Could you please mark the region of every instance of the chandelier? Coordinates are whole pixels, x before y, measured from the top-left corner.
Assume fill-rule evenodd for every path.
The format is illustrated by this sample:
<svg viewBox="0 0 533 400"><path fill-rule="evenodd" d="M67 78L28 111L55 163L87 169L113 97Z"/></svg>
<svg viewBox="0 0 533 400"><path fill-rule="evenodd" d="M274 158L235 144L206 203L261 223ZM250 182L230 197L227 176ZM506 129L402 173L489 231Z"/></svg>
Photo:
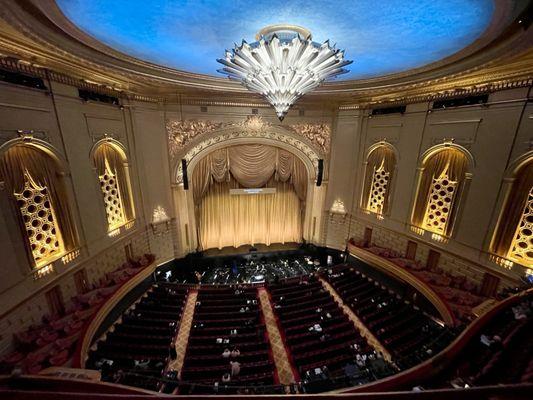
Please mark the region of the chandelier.
<svg viewBox="0 0 533 400"><path fill-rule="evenodd" d="M274 25L263 28L256 36L256 42L249 44L243 40L240 46L236 45L232 51L226 50L225 58L216 60L225 66L217 72L225 74L231 79L239 81L247 88L252 91L260 94L274 107L278 118L282 121L292 105L303 95L319 86L326 79L348 72L344 67L352 62L344 59L344 52L330 45L329 40L321 44L312 41L311 32L302 27L290 25Z"/></svg>

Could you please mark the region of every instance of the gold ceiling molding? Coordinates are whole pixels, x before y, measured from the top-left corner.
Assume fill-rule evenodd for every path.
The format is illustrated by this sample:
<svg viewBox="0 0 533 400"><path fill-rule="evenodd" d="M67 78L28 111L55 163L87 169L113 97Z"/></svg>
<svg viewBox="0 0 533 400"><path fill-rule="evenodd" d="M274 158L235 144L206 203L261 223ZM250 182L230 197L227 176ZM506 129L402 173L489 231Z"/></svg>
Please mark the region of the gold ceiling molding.
<svg viewBox="0 0 533 400"><path fill-rule="evenodd" d="M273 126L270 122L265 121L262 117L254 115L248 117L244 120L237 122L224 123L207 120L180 120L168 119L166 122L166 128L171 158L175 158L178 153L196 138L202 135L224 128L241 128L246 132L262 134L269 128ZM325 123L302 123L282 127L284 129L306 139L323 154L329 154L331 138L331 129L329 125Z"/></svg>
<svg viewBox="0 0 533 400"><path fill-rule="evenodd" d="M30 74L66 84L133 100L153 102L172 102L178 98L186 104L207 103L214 105L262 108L268 106L241 86L226 79L176 70L142 61L113 50L81 31L64 16L54 0L28 0L23 2L3 2L0 11L0 53L22 60L9 66ZM509 87L528 86L533 76L533 64L531 54L533 31L514 22L518 12L511 0L502 0L495 3L496 8L491 25L479 39L454 55L427 66L396 74L371 79L328 82L304 98L301 103L319 107L329 106L333 108L349 109L374 104L424 101L481 90L491 91ZM202 98L207 100L187 100L187 98ZM488 86L481 89L476 86Z"/></svg>

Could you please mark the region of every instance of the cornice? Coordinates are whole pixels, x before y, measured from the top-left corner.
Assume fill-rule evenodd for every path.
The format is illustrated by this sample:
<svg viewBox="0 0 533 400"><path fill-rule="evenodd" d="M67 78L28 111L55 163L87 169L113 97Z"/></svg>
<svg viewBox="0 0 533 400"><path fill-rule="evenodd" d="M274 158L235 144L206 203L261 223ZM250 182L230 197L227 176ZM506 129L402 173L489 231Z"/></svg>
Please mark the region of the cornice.
<svg viewBox="0 0 533 400"><path fill-rule="evenodd" d="M175 70L142 61L118 52L93 39L70 22L61 12L54 0L29 0L22 2L0 0L0 53L23 60L26 64L22 68L19 63L0 61L3 68L8 63L10 68L63 83L134 100L156 102L172 101L179 96L181 104L202 105L215 105L260 108L269 107L259 96L251 94L238 84L225 79ZM474 43L452 56L427 66L398 74L365 80L331 82L325 84L299 101L298 104L303 105L349 109L375 104L400 102L408 103L529 85L533 76L533 31L513 21L521 10L513 8L511 0L496 1L496 11L489 29ZM531 7L532 0L526 6Z"/></svg>

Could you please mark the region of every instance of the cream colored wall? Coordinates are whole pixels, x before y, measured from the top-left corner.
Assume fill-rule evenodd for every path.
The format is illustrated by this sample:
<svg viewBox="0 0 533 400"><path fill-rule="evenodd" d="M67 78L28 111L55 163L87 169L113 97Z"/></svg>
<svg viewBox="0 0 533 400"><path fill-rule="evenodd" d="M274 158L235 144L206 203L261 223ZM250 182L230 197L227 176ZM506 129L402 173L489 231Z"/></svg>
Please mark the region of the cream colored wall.
<svg viewBox="0 0 533 400"><path fill-rule="evenodd" d="M2 256L0 288L0 352L9 348L13 334L39 322L42 316L49 313L43 293L56 285L60 285L66 304L76 292L72 276L75 271L86 268L90 282L95 282L126 261L124 246L131 244L135 254L156 253L158 263L174 258L174 220L153 229L150 224L154 207L162 204L171 218L173 215L163 109L156 104L144 103L126 103L122 109L117 106L81 101L76 88L52 82L51 93L0 83L0 145L17 136L17 130L35 130L35 136L49 142L68 163L69 171L65 179L78 229L80 233L81 255L66 266L59 260L54 263L54 272L35 281L31 271L29 261L25 253L21 234L17 225L15 211L8 199L8 193L0 188L0 252ZM127 151L136 216L135 225L114 238L108 235L105 210L96 173L89 156L93 144L106 134L121 142Z"/></svg>
<svg viewBox="0 0 533 400"><path fill-rule="evenodd" d="M467 263L482 265L490 270L507 274L513 278L524 273L523 267L515 266L512 271L508 271L490 261L487 252L494 225L503 202L502 181L508 167L515 159L530 149L533 129L533 107L526 100L528 88L495 92L489 96L489 105L461 107L438 110L430 110L431 103L412 104L407 106L406 113L377 116L369 116L369 110L365 110L359 129L355 134L360 136L360 146L356 151L358 159L354 173L355 185L352 213L353 219L351 225L349 216L344 220L338 216L329 216L325 240L329 246L342 248L348 236L362 237L365 226L373 227L375 232L387 232L388 239L381 241L381 245L396 248L403 253L408 239L413 239L443 252L451 257L457 255L465 258ZM416 189L417 171L423 153L433 146L443 143L443 139L454 139L454 143L464 146L473 155L475 162L470 186L461 203L459 215L454 226L452 239L447 243L434 242L428 233L423 238L411 232L409 224ZM393 188L391 210L382 221L373 215L364 214L359 208L364 157L367 148L383 138L396 147L399 157ZM346 152L333 154L330 172L331 177L340 175L345 177L347 166L353 165L353 155ZM328 204L333 198L346 196L346 188L341 185L335 186L330 184L328 194ZM339 143L335 135L333 148L349 146L347 141ZM459 272L463 268L457 263L456 268ZM358 119L354 115L354 125Z"/></svg>
<svg viewBox="0 0 533 400"><path fill-rule="evenodd" d="M373 226L376 243L403 251L409 238L420 243L417 257L424 262L430 247L443 253L441 265L452 270L465 271L479 278L485 269L512 274L520 270L508 272L488 260L485 253L505 194L501 186L506 169L519 156L530 149L533 129L533 106L525 102L527 89L518 89L492 93L489 106L473 106L429 112L430 103L408 104L407 113L370 117L367 110L333 110L332 106L324 107L308 105L303 116L295 107L282 124L328 122L332 127L332 143L327 176L321 189L313 192L313 202L323 202L323 209L313 210L310 222L311 239L315 243L343 249L348 236L362 237L365 226ZM194 208L181 189L171 186L172 171L168 157L165 123L166 118L202 119L220 122L239 122L252 114L252 106L212 105L203 113L200 106L176 102L163 104L124 101L124 107L81 101L75 87L53 83L51 93L0 83L0 144L17 136L16 130L34 130L36 136L48 141L68 163L71 171L66 180L81 237L82 251L80 257L69 264L55 263L55 272L37 280L33 279L17 223L6 192L0 188L0 252L2 256L0 288L0 352L10 347L12 334L38 322L48 312L44 296L46 290L59 283L66 300L76 293L72 274L81 268L87 269L90 280L95 281L125 261L124 246L131 243L136 253L154 252L160 262L185 255L196 248L194 227L189 220ZM408 227L416 182L416 169L424 151L450 137L470 151L476 160L471 184L451 240L444 245L414 234ZM106 134L121 142L128 154L136 216L135 226L117 237L108 237L105 212L95 171L89 159L90 147ZM395 146L399 154L390 213L382 221L359 211L364 154L370 145L384 138ZM151 226L153 209L159 205L166 209L170 222ZM328 211L335 199L343 200L349 216L331 215ZM258 112L267 122L279 124L272 109L260 107ZM187 245L185 229L190 237ZM314 217L317 222L312 230Z"/></svg>

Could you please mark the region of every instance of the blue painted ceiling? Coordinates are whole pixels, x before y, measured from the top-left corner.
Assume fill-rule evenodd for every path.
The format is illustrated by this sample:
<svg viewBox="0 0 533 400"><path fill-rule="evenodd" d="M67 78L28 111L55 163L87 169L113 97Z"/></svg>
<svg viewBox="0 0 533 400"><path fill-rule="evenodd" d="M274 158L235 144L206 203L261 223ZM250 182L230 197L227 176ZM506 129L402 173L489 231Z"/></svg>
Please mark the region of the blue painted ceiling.
<svg viewBox="0 0 533 400"><path fill-rule="evenodd" d="M245 39L249 42L255 41L255 35L262 27L273 24L288 23L303 26L312 32L314 41L322 42L328 39L346 52L346 57L355 62L347 68L351 71L340 79L355 79L375 77L420 67L453 54L470 44L483 33L490 23L494 8L493 0L257 0L231 0L56 0L63 13L83 31L114 49L143 60L185 71L215 75L219 65L216 60L224 55L224 50Z"/></svg>

